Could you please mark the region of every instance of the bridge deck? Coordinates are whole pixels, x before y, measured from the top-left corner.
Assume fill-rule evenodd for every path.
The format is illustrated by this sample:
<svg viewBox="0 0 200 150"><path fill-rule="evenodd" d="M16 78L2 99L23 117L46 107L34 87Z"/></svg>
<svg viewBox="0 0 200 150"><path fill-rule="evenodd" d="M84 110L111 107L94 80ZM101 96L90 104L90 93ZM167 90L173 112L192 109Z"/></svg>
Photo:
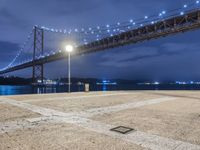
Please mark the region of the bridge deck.
<svg viewBox="0 0 200 150"><path fill-rule="evenodd" d="M151 149L155 150L162 149L173 149L180 150L185 149L190 150L196 150L200 149L200 92L190 91L120 91L116 92L101 92L61 94L30 95L10 96L0 96L0 149L38 149L83 149L92 150L96 149L117 150L126 149L134 150ZM109 130L118 126L124 126L136 129L128 134L122 134L115 132Z"/></svg>

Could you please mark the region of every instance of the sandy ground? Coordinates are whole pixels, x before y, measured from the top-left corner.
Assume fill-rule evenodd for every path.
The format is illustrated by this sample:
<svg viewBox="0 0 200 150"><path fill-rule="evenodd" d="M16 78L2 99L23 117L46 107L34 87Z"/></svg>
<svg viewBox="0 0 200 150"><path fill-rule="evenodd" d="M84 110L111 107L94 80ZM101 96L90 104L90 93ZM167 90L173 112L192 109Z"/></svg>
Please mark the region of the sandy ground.
<svg viewBox="0 0 200 150"><path fill-rule="evenodd" d="M14 121L23 119L28 118L40 117L40 114L29 111L25 110L27 109L18 108L18 107L7 104L0 104L0 122Z"/></svg>
<svg viewBox="0 0 200 150"><path fill-rule="evenodd" d="M178 150L200 150L200 92L196 91L119 91L117 92L102 92L76 93L66 94L68 93L37 95L27 95L0 97L0 150L5 150L9 149L13 150L20 149L25 150L40 149L44 150L51 149L56 150L60 149L67 150L91 150L95 149L100 150L128 150L126 149L137 150L148 149L157 150L164 149L169 150L173 149ZM117 126L124 126L136 129L134 131L125 135L111 131L110 129Z"/></svg>

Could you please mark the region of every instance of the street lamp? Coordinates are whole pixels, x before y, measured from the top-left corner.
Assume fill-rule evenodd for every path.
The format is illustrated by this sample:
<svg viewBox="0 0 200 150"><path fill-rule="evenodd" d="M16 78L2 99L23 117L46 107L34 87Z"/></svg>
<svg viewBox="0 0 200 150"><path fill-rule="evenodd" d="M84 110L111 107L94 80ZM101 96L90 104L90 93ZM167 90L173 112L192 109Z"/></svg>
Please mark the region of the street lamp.
<svg viewBox="0 0 200 150"><path fill-rule="evenodd" d="M71 53L74 49L75 48L71 45L66 45L65 49L66 47L66 51L68 54L68 92L70 93L71 92L70 88L71 84L71 78L70 65L70 55Z"/></svg>

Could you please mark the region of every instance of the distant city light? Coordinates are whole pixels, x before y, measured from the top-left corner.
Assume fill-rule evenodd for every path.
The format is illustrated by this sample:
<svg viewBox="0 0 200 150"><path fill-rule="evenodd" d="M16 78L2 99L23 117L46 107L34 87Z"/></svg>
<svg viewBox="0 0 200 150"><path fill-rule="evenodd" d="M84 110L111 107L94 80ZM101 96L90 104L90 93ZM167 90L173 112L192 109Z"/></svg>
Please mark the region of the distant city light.
<svg viewBox="0 0 200 150"><path fill-rule="evenodd" d="M157 82L154 82L155 85L159 85L161 83Z"/></svg>
<svg viewBox="0 0 200 150"><path fill-rule="evenodd" d="M117 85L117 82L113 82L109 80L102 80L102 82L98 82L95 84L100 85Z"/></svg>

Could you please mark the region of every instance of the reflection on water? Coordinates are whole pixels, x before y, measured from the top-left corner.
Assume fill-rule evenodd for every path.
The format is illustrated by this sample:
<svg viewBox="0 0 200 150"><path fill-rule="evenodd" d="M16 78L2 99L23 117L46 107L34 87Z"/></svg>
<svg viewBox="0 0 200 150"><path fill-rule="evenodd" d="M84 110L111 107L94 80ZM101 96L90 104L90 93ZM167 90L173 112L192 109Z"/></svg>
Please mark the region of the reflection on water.
<svg viewBox="0 0 200 150"><path fill-rule="evenodd" d="M29 85L23 86L18 86L0 85L0 95L10 95L27 94L34 94L51 93L60 93L67 92L68 90L68 86L55 86L41 87L37 87ZM98 86L94 85L90 85L90 90L93 91L103 91L112 90L116 90L116 88L106 85ZM72 92L77 92L84 91L84 85L74 85L70 87Z"/></svg>
<svg viewBox="0 0 200 150"><path fill-rule="evenodd" d="M107 86L105 85L103 85L102 88L103 91L107 91Z"/></svg>
<svg viewBox="0 0 200 150"><path fill-rule="evenodd" d="M0 86L0 95L8 95L23 94L27 94L32 93L32 87L30 86L15 86L3 85L5 86Z"/></svg>
<svg viewBox="0 0 200 150"><path fill-rule="evenodd" d="M137 85L125 84L123 85L90 85L90 91L103 91L122 90L200 90L200 86L198 85L156 85ZM28 94L32 94L51 93L60 93L67 92L68 90L68 86L61 86L43 87L36 87L28 85L29 86L18 86L0 85L0 95L9 95ZM71 91L74 92L84 91L84 86L82 85L74 85L71 87Z"/></svg>
<svg viewBox="0 0 200 150"><path fill-rule="evenodd" d="M36 87L34 88L38 91L37 92L33 92L38 94L47 93L57 93L56 87ZM63 92L64 92L64 91L63 90Z"/></svg>

